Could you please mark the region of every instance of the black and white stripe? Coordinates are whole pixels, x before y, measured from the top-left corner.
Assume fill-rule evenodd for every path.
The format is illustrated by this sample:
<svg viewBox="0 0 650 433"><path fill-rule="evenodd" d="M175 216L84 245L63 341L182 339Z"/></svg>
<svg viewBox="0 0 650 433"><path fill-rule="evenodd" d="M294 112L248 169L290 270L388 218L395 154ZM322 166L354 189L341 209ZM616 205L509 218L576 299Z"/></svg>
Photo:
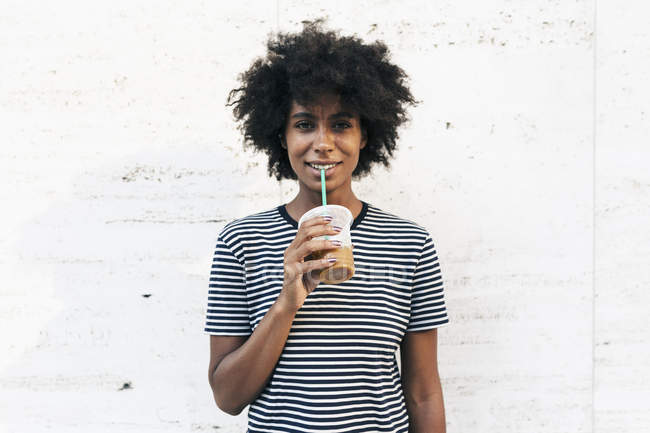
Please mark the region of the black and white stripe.
<svg viewBox="0 0 650 433"><path fill-rule="evenodd" d="M354 248L355 274L352 279L337 285L320 284L308 297L296 316L284 349L267 387L249 409L249 432L408 432L408 422L395 355L405 332L433 329L448 324L442 278L434 244L426 229L414 223L383 211L364 202L362 211L352 224L351 233ZM283 280L283 253L296 235L297 223L287 213L284 206L236 220L226 225L219 234L211 271L205 332L212 335L250 335L280 293Z"/></svg>

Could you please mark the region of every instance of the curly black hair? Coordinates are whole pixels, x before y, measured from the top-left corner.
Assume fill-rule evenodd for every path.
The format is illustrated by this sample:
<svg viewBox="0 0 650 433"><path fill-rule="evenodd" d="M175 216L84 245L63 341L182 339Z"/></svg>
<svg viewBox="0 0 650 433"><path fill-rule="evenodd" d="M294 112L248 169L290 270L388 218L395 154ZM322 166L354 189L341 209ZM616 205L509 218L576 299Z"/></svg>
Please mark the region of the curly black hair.
<svg viewBox="0 0 650 433"><path fill-rule="evenodd" d="M258 58L247 71L239 76L241 87L231 90L228 96L227 105L232 106L234 115L244 135L244 144L268 155L268 174L278 179L298 179L291 166L287 152L281 145L281 140L292 101L309 106L323 93L332 92L340 96L342 105L359 114L362 128L366 135L367 144L360 152L358 164L352 174L353 178L360 178L368 174L373 163L380 163L387 167L395 149L398 136L397 127L407 120L406 106L417 104L406 84L407 75L401 68L391 63L388 48L381 40L367 45L359 37L341 36L336 32L323 30L320 21L305 23L301 33L279 33L270 37L267 43L268 52L265 58Z"/></svg>

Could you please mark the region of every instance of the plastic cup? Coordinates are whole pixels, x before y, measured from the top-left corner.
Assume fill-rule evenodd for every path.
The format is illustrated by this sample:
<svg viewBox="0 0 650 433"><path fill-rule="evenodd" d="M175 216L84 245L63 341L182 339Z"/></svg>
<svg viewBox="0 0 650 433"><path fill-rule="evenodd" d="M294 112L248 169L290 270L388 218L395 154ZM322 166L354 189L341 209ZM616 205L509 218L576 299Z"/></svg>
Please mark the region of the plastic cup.
<svg viewBox="0 0 650 433"><path fill-rule="evenodd" d="M304 221L315 217L328 215L333 218L330 224L341 227L342 231L334 235L327 235L314 237L313 239L324 239L337 240L341 241L341 247L317 251L306 257L305 260L315 260L323 258L336 258L334 265L320 271L319 276L320 281L327 284L335 284L343 282L349 279L353 276L355 271L350 230L353 220L352 213L346 207L338 205L326 205L314 208L305 213L300 219L298 223L299 228Z"/></svg>

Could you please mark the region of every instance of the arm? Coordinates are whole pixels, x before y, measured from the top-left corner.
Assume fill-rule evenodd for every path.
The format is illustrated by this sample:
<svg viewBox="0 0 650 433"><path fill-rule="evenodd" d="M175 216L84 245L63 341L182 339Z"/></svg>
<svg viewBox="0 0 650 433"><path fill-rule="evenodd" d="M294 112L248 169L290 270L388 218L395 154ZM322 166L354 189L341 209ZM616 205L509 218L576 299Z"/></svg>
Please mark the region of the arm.
<svg viewBox="0 0 650 433"><path fill-rule="evenodd" d="M284 280L281 293L250 336L222 336L210 335L210 346L209 381L216 404L221 410L232 415L237 415L260 394L268 382L285 346L296 313L302 306L308 294L315 289L319 282L318 272L333 265L326 259L303 260L315 251L337 247L329 240L318 240L312 239L318 236L337 233L329 223L332 218L317 217L304 222L298 230L296 237L285 251L284 258Z"/></svg>
<svg viewBox="0 0 650 433"><path fill-rule="evenodd" d="M432 330L406 333L401 345L402 386L409 416L409 433L446 433L446 427L443 397L437 363L437 328Z"/></svg>
<svg viewBox="0 0 650 433"><path fill-rule="evenodd" d="M232 415L237 415L251 402L257 397L267 383L284 347L295 313L283 307L280 298L268 311L251 336L247 337L235 336L210 336L210 348L209 381L216 404L221 410Z"/></svg>

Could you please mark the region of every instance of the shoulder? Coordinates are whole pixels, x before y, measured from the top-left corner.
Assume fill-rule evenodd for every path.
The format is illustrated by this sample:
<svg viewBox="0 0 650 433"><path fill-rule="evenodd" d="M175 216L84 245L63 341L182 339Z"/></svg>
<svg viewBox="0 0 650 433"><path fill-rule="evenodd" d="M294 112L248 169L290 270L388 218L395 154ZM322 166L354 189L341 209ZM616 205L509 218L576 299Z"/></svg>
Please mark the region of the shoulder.
<svg viewBox="0 0 650 433"><path fill-rule="evenodd" d="M364 218L363 223L368 229L381 231L392 234L400 234L414 237L419 239L423 242L430 237L429 231L422 225L410 219L397 215L393 212L381 209L369 203L367 213Z"/></svg>
<svg viewBox="0 0 650 433"><path fill-rule="evenodd" d="M218 237L225 242L229 243L251 234L263 231L271 230L275 227L279 227L283 224L283 220L276 206L272 208L229 221L219 232Z"/></svg>

